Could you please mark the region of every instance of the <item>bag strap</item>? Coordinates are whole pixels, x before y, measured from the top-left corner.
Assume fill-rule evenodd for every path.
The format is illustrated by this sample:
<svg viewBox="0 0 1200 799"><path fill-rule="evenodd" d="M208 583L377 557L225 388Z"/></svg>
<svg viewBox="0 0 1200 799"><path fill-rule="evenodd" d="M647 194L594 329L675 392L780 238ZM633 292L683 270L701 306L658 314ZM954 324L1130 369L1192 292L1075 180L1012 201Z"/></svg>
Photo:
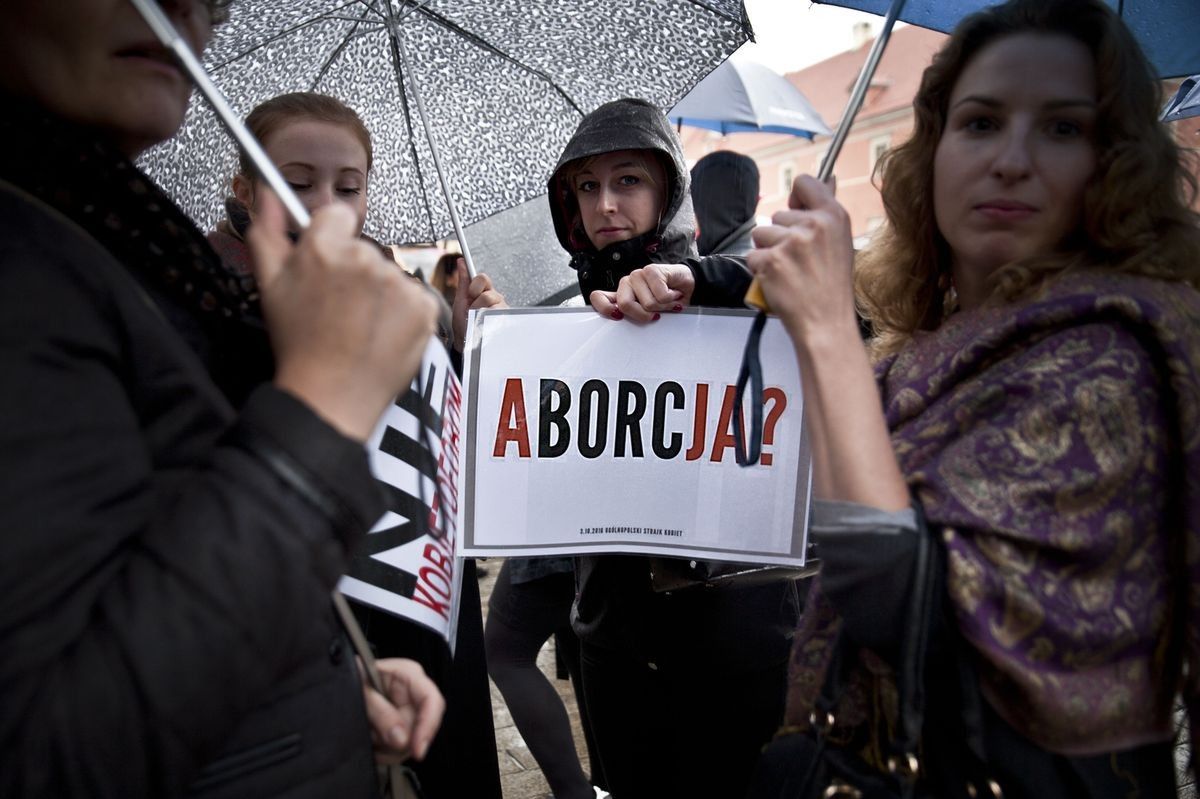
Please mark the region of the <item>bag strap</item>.
<svg viewBox="0 0 1200 799"><path fill-rule="evenodd" d="M913 502L917 518L917 536L912 585L904 635L901 642L897 683L899 707L898 735L891 741L892 757L888 764L893 773L908 774L915 778L917 766L916 754L919 748L925 710L925 669L933 626L941 608L942 571L940 567L940 552L927 525L920 502Z"/></svg>
<svg viewBox="0 0 1200 799"><path fill-rule="evenodd" d="M387 698L370 646L344 596L339 590L333 590L332 595L333 603L339 619L351 643L363 666L372 689ZM403 764L379 766L381 787L384 795L390 799L422 799L423 795L415 774Z"/></svg>

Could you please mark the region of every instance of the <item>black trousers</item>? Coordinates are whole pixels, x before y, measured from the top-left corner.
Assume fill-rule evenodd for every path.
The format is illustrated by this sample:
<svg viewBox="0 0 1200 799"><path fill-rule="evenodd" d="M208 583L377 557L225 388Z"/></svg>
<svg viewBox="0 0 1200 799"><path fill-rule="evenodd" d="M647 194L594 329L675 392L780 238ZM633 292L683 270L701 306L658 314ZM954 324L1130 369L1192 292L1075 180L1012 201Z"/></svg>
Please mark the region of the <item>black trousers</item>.
<svg viewBox="0 0 1200 799"><path fill-rule="evenodd" d="M609 790L615 799L706 799L738 799L744 796L755 764L763 746L771 739L782 720L786 688L787 657L776 658L758 666L734 666L697 657L685 662L651 664L622 652L584 643L581 648L583 687L593 732Z"/></svg>
<svg viewBox="0 0 1200 799"><path fill-rule="evenodd" d="M512 559L506 559L499 573L491 595L485 633L485 644L489 672L505 700L516 725L538 763L555 796L564 799L594 796L590 783L604 788L604 776L596 754L581 686L579 642L570 627L570 611L575 592L573 573L556 573L526 582L512 583ZM537 656L542 646L552 635L555 639L556 654L571 679L591 764L591 777L584 776L576 751L566 710L555 689L537 665Z"/></svg>

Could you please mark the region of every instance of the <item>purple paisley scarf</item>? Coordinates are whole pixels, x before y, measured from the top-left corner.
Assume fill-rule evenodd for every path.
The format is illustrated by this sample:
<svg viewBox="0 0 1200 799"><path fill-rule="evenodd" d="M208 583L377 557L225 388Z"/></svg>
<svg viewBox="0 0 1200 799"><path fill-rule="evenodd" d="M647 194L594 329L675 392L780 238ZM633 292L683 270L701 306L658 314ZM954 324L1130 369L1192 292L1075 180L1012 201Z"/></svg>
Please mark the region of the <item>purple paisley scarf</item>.
<svg viewBox="0 0 1200 799"><path fill-rule="evenodd" d="M1200 295L1185 286L1142 278L1092 272L1059 277L1031 301L957 315L876 367L885 413L899 462L931 525L946 541L949 594L961 632L979 654L981 690L991 706L1021 733L1047 750L1069 755L1096 754L1172 738L1172 698L1181 690L1188 710L1195 755L1200 714ZM805 725L839 620L827 602L814 595L793 646L787 723ZM849 725L894 720L894 693L883 662L867 653L844 701L840 720Z"/></svg>

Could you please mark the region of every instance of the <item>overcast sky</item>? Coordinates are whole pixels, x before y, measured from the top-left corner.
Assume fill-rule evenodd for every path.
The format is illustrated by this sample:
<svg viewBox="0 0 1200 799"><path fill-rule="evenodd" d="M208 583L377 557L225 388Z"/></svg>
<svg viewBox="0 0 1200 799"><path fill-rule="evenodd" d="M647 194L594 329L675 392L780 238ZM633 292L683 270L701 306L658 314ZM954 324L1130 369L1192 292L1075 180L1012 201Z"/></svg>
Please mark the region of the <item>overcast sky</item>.
<svg viewBox="0 0 1200 799"><path fill-rule="evenodd" d="M868 21L872 27L872 33L878 33L883 17L825 5L818 5L807 0L744 0L757 41L743 46L734 57L757 61L781 73L797 70L853 47L852 29L855 22Z"/></svg>

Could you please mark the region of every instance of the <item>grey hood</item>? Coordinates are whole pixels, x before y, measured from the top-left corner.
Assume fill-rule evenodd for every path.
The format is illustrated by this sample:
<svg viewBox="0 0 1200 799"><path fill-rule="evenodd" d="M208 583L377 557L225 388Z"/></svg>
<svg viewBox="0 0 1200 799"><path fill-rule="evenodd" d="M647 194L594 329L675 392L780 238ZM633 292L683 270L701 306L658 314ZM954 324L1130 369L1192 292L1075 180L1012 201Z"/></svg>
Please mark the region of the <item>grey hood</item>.
<svg viewBox="0 0 1200 799"><path fill-rule="evenodd" d="M695 222L690 192L690 177L679 141L667 118L659 108L643 100L627 98L604 104L583 118L564 150L548 183L548 194L555 231L561 245L571 256L571 266L577 270L581 289L585 298L595 289L612 290L622 276L649 263L681 263L698 256L695 240ZM658 228L641 236L612 244L599 251L594 248L583 231L574 194L563 175L565 167L572 161L609 152L627 150L652 150L658 154L667 175L667 200Z"/></svg>

